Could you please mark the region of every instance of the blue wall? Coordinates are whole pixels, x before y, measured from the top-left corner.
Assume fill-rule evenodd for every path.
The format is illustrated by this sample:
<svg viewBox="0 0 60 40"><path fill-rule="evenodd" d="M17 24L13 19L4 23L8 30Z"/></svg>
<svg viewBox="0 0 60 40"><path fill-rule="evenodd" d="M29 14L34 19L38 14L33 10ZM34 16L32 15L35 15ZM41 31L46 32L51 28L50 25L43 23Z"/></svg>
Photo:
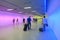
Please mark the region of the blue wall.
<svg viewBox="0 0 60 40"><path fill-rule="evenodd" d="M46 13L50 4L51 0L45 0L46 2Z"/></svg>
<svg viewBox="0 0 60 40"><path fill-rule="evenodd" d="M56 12L53 12L54 14L48 17L48 22L50 28L51 26L51 28L54 32L58 40L60 40L60 8L59 8L54 11Z"/></svg>
<svg viewBox="0 0 60 40"><path fill-rule="evenodd" d="M48 22L50 28L51 26L51 28L54 32L57 38L57 40L60 40L60 0L54 0L50 2L50 5L48 5L48 9L46 14L48 15Z"/></svg>

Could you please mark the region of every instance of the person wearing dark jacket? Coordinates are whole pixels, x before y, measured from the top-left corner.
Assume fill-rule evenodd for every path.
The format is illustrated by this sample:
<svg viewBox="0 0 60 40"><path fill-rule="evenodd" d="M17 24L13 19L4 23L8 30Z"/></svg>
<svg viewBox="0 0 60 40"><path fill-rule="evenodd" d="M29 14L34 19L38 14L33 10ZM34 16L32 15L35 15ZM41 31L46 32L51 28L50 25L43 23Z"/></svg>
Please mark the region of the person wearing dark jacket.
<svg viewBox="0 0 60 40"><path fill-rule="evenodd" d="M28 29L31 29L31 17L30 15L27 19L28 27Z"/></svg>
<svg viewBox="0 0 60 40"><path fill-rule="evenodd" d="M15 23L15 19L13 17L13 25Z"/></svg>
<svg viewBox="0 0 60 40"><path fill-rule="evenodd" d="M25 18L23 18L23 23L25 23Z"/></svg>

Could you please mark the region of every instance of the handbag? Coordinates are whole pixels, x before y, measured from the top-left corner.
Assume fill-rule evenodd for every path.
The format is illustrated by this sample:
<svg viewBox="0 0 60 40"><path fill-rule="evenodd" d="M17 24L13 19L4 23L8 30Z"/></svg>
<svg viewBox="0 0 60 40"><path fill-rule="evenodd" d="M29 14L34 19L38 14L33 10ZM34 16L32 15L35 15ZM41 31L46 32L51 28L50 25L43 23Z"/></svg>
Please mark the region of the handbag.
<svg viewBox="0 0 60 40"><path fill-rule="evenodd" d="M45 25L48 27L48 24Z"/></svg>

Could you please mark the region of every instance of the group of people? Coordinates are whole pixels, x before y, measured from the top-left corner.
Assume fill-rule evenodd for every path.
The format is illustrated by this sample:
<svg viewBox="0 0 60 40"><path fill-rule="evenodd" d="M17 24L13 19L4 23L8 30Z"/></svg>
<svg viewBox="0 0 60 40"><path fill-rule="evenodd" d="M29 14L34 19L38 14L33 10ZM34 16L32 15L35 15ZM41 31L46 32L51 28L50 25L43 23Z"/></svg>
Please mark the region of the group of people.
<svg viewBox="0 0 60 40"><path fill-rule="evenodd" d="M31 28L31 20L32 22L31 17L30 15L27 19L27 23L24 17L23 20L24 25L26 25L28 26L24 28L26 29L27 27L29 31ZM48 26L46 17L44 15L42 21L44 32L46 28L46 26ZM13 19L13 25L15 23L15 19ZM18 18L17 17L16 22L18 22ZM35 19L34 18L34 20L35 20Z"/></svg>
<svg viewBox="0 0 60 40"><path fill-rule="evenodd" d="M33 21L36 22L38 21L37 18L33 18Z"/></svg>
<svg viewBox="0 0 60 40"><path fill-rule="evenodd" d="M31 28L31 16L30 16L27 18L27 22L25 22L26 20L23 18L24 27L25 25L27 26L23 29L27 30L27 27L29 31Z"/></svg>
<svg viewBox="0 0 60 40"><path fill-rule="evenodd" d="M15 19L13 19L13 23L14 25L16 21L17 24L18 20L18 17L15 21Z"/></svg>
<svg viewBox="0 0 60 40"><path fill-rule="evenodd" d="M46 26L48 26L48 24L47 19L44 15L42 19L43 28L39 29L42 31L45 31L46 30ZM31 29L31 19L30 15L27 19L27 25L28 29ZM23 23L25 23L25 19L23 19ZM39 19L34 19L36 21Z"/></svg>
<svg viewBox="0 0 60 40"><path fill-rule="evenodd" d="M27 19L27 23L26 20L24 17L23 20L24 26L26 23L28 30L31 29L31 17L30 15ZM13 24L20 22L19 21L18 17L17 19L13 18Z"/></svg>

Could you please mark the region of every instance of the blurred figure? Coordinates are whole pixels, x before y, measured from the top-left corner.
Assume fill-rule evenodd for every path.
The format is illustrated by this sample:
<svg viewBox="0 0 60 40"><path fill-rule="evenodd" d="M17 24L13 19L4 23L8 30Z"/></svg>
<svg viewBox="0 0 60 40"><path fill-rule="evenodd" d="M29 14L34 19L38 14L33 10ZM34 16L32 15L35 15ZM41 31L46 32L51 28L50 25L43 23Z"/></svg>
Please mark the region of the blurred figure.
<svg viewBox="0 0 60 40"><path fill-rule="evenodd" d="M35 18L33 18L33 22L35 22Z"/></svg>
<svg viewBox="0 0 60 40"><path fill-rule="evenodd" d="M45 16L44 16L42 20L43 24L43 28L45 32L46 27L48 24L47 25L47 20Z"/></svg>
<svg viewBox="0 0 60 40"><path fill-rule="evenodd" d="M15 19L13 19L13 25L15 23Z"/></svg>
<svg viewBox="0 0 60 40"><path fill-rule="evenodd" d="M25 18L23 18L23 23L25 23Z"/></svg>
<svg viewBox="0 0 60 40"><path fill-rule="evenodd" d="M37 18L33 18L33 21L36 22L37 22Z"/></svg>
<svg viewBox="0 0 60 40"><path fill-rule="evenodd" d="M18 17L16 21L17 23L18 21Z"/></svg>
<svg viewBox="0 0 60 40"><path fill-rule="evenodd" d="M17 23L18 25L18 17L16 21Z"/></svg>
<svg viewBox="0 0 60 40"><path fill-rule="evenodd" d="M35 20L37 23L37 18Z"/></svg>
<svg viewBox="0 0 60 40"><path fill-rule="evenodd" d="M31 29L31 17L30 15L27 19L28 26L28 30Z"/></svg>

